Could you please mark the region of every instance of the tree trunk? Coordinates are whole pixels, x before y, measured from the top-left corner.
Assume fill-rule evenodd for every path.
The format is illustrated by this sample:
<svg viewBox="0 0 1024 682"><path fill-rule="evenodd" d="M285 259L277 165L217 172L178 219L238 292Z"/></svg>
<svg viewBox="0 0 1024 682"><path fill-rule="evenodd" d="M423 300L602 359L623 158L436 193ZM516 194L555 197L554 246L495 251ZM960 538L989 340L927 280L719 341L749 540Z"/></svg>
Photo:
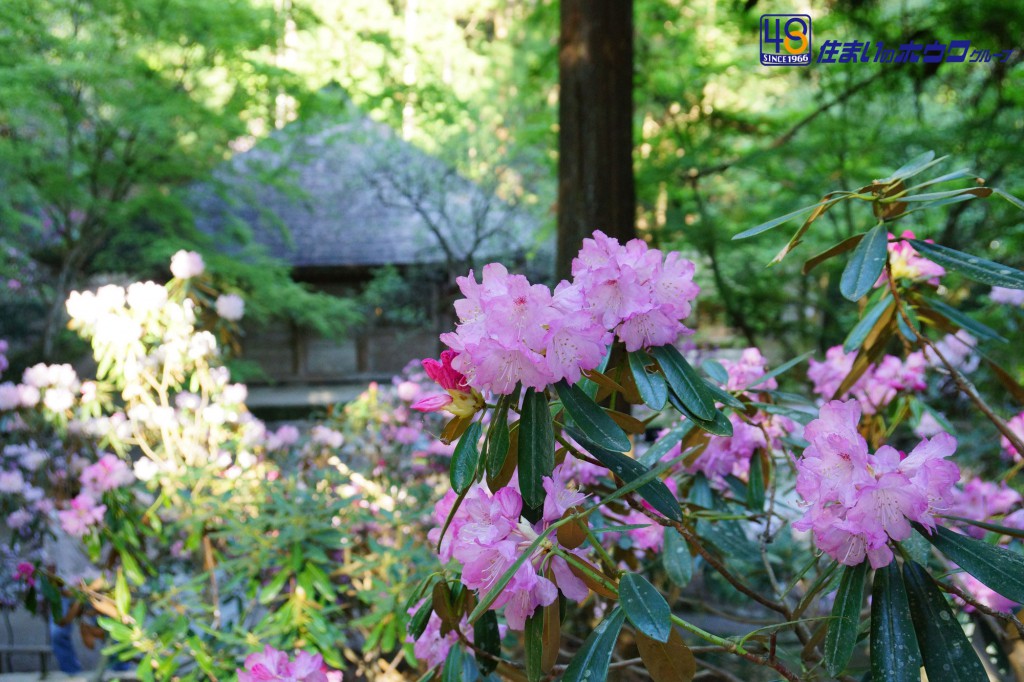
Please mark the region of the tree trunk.
<svg viewBox="0 0 1024 682"><path fill-rule="evenodd" d="M636 201L632 162L633 0L561 0L560 74L558 228L556 272L559 278L569 277L572 259L578 251L584 238L597 229L623 241L635 237Z"/></svg>

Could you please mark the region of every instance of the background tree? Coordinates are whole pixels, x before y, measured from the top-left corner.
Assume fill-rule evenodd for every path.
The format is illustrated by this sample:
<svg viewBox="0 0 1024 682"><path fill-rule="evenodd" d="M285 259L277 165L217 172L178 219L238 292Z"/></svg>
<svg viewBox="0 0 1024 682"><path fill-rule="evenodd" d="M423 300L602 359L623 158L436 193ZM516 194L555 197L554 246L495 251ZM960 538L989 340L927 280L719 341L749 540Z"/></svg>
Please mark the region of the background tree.
<svg viewBox="0 0 1024 682"><path fill-rule="evenodd" d="M632 1L604 0L589 2L585 0L561 0L561 35L559 45L559 86L558 243L556 277L570 277L571 261L585 238L597 228L624 241L635 236L636 196L633 175L633 5Z"/></svg>

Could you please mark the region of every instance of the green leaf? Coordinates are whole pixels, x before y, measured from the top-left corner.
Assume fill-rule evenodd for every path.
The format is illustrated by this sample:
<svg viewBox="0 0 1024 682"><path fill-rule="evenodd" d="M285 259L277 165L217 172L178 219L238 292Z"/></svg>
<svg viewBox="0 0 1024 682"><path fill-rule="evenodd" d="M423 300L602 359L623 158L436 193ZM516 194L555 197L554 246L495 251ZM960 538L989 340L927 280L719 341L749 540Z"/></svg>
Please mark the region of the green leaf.
<svg viewBox="0 0 1024 682"><path fill-rule="evenodd" d="M732 237L732 241L744 239L760 234L787 222L798 216L811 211L832 201L832 199L821 201L817 203L794 211L766 222L744 231Z"/></svg>
<svg viewBox="0 0 1024 682"><path fill-rule="evenodd" d="M474 643L478 650L475 655L482 674L489 675L497 666L497 659L501 654L501 640L496 611L490 611L485 612L474 625ZM494 657L485 656L485 653Z"/></svg>
<svg viewBox="0 0 1024 682"><path fill-rule="evenodd" d="M616 607L589 635L580 649L569 663L562 677L562 682L602 682L606 680L611 659L625 616L621 608Z"/></svg>
<svg viewBox="0 0 1024 682"><path fill-rule="evenodd" d="M889 183L909 178L918 174L929 167L936 164L947 158L945 155L936 160L934 151L928 151L916 157L894 172L889 177L876 181L879 183Z"/></svg>
<svg viewBox="0 0 1024 682"><path fill-rule="evenodd" d="M878 224L865 234L864 238L859 242L845 268L840 281L840 290L843 296L849 300L856 302L873 288L884 268L887 255L887 245L888 241L886 227L882 224Z"/></svg>
<svg viewBox="0 0 1024 682"><path fill-rule="evenodd" d="M672 626L670 609L664 597L643 576L633 573L626 573L620 579L618 588L620 604L628 620L638 630L652 639L664 643L668 641Z"/></svg>
<svg viewBox="0 0 1024 682"><path fill-rule="evenodd" d="M705 381L708 389L716 400L733 409L739 411L745 411L746 405L736 397L727 391L710 382Z"/></svg>
<svg viewBox="0 0 1024 682"><path fill-rule="evenodd" d="M723 412L716 409L712 420L705 420L698 417L672 392L669 396L669 401L679 412L685 416L700 428L715 435L726 436L733 436L733 431L732 424Z"/></svg>
<svg viewBox="0 0 1024 682"><path fill-rule="evenodd" d="M509 405L508 396L503 396L499 401L498 408L493 415L491 424L489 428L485 463L487 476L492 479L499 475L505 463L511 443L508 421L508 415Z"/></svg>
<svg viewBox="0 0 1024 682"><path fill-rule="evenodd" d="M673 345L666 345L652 349L652 353L659 363L667 381L672 391L688 409L699 419L707 421L713 420L715 411L714 399L703 380Z"/></svg>
<svg viewBox="0 0 1024 682"><path fill-rule="evenodd" d="M876 570L872 592L871 626L870 635L871 668L873 680L896 682L919 682L922 660L912 621L906 590L897 563L893 560L887 567Z"/></svg>
<svg viewBox="0 0 1024 682"><path fill-rule="evenodd" d="M889 311L890 307L894 307L894 302L890 293L886 291L875 305L867 311L862 319L853 327L844 341L843 350L848 353L859 348L883 315Z"/></svg>
<svg viewBox="0 0 1024 682"><path fill-rule="evenodd" d="M692 579L693 567L693 561L687 544L681 535L673 528L666 528L664 532L664 541L662 555L662 563L669 579L679 587L686 587Z"/></svg>
<svg viewBox="0 0 1024 682"><path fill-rule="evenodd" d="M763 509L765 501L765 485L761 457L756 450L750 460L750 464L746 499L748 507L753 510L758 511Z"/></svg>
<svg viewBox="0 0 1024 682"><path fill-rule="evenodd" d="M519 430L519 446L518 475L522 497L527 506L537 508L543 504L545 495L542 483L542 477L551 475L554 465L554 438L552 420L548 407L548 402L543 392L538 393L531 387L525 394Z"/></svg>
<svg viewBox="0 0 1024 682"><path fill-rule="evenodd" d="M979 338L1007 343L1007 339L991 328L977 321L955 308L938 299L927 297L926 302L931 309L947 318L952 323L968 331Z"/></svg>
<svg viewBox="0 0 1024 682"><path fill-rule="evenodd" d="M909 239L908 242L923 256L948 269L955 270L972 280L992 286L1000 286L1015 289L1024 289L1024 272L986 259L961 252L942 245L933 244L917 239Z"/></svg>
<svg viewBox="0 0 1024 682"><path fill-rule="evenodd" d="M688 420L681 420L659 439L640 457L639 461L645 465L649 466L653 466L684 438L693 429L693 422Z"/></svg>
<svg viewBox="0 0 1024 682"><path fill-rule="evenodd" d="M628 455L588 445L587 450L600 462L623 481L630 482L649 472L650 469ZM643 484L637 489L637 493L658 511L668 518L682 522L682 513L679 503L662 480L656 478ZM566 431L579 442L575 429L567 428Z"/></svg>
<svg viewBox="0 0 1024 682"><path fill-rule="evenodd" d="M903 577L907 589L910 611L928 679L946 682L985 682L989 679L971 644L943 595L923 567L913 561L905 561L903 567Z"/></svg>
<svg viewBox="0 0 1024 682"><path fill-rule="evenodd" d="M526 670L528 682L538 682L543 678L542 664L543 642L544 609L536 609L533 615L526 619L524 636L525 640Z"/></svg>
<svg viewBox="0 0 1024 682"><path fill-rule="evenodd" d="M636 351L628 354L629 365L639 394L646 405L653 410L660 411L667 401L668 389L665 379L660 373L647 371L647 366L653 364L653 360L645 353L641 351Z"/></svg>
<svg viewBox="0 0 1024 682"><path fill-rule="evenodd" d="M808 359L814 352L810 351L788 361L766 373L747 386L747 391L765 382L782 374L797 365Z"/></svg>
<svg viewBox="0 0 1024 682"><path fill-rule="evenodd" d="M1024 211L1024 201L1023 201L1015 196L1008 193L1003 190L997 188L993 188L993 192L1018 208Z"/></svg>
<svg viewBox="0 0 1024 682"><path fill-rule="evenodd" d="M259 597L259 603L264 604L269 604L280 593L283 588L285 583L293 573L288 569L282 568L266 586L261 591Z"/></svg>
<svg viewBox="0 0 1024 682"><path fill-rule="evenodd" d="M725 384L728 382L729 376L727 371L722 364L717 361L709 359L701 363L701 367L712 380L720 384Z"/></svg>
<svg viewBox="0 0 1024 682"><path fill-rule="evenodd" d="M116 576L114 593L116 606L119 614L128 614L130 611L131 598L126 579L123 572L119 570Z"/></svg>
<svg viewBox="0 0 1024 682"><path fill-rule="evenodd" d="M832 618L829 625L824 644L824 661L826 669L831 676L836 676L846 668L855 648L860 618L860 611L863 599L863 588L868 566L866 561L856 566L844 568L831 614Z"/></svg>
<svg viewBox="0 0 1024 682"><path fill-rule="evenodd" d="M565 410L588 441L606 449L622 452L630 450L631 444L627 435L610 416L577 386L571 386L563 379L554 385Z"/></svg>
<svg viewBox="0 0 1024 682"><path fill-rule="evenodd" d="M461 646L456 645L451 647L443 667L441 675L441 682L463 682L463 651Z"/></svg>
<svg viewBox="0 0 1024 682"><path fill-rule="evenodd" d="M428 623L433 610L432 600L426 599L420 607L414 614L409 623L408 630L413 639L418 639L423 633Z"/></svg>
<svg viewBox="0 0 1024 682"><path fill-rule="evenodd" d="M836 256L846 252L856 247L864 237L866 233L861 233L848 238L817 254L806 261L802 268L802 274L806 275L812 270L822 263Z"/></svg>
<svg viewBox="0 0 1024 682"><path fill-rule="evenodd" d="M932 535L922 527L915 525L915 529L948 558L988 587L1005 597L1019 604L1024 604L1024 556L1017 552L983 542L969 536L956 533L938 525Z"/></svg>
<svg viewBox="0 0 1024 682"><path fill-rule="evenodd" d="M450 466L450 481L455 492L460 494L469 488L475 480L479 461L479 455L478 444L482 430L481 423L477 421L472 423L461 437L452 456Z"/></svg>

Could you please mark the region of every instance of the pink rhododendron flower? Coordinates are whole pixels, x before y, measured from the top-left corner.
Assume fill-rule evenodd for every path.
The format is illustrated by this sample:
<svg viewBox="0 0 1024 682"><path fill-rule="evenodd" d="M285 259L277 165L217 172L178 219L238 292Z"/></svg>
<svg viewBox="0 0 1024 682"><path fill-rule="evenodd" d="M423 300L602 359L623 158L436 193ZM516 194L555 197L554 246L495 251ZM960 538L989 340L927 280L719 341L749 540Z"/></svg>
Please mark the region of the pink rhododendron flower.
<svg viewBox="0 0 1024 682"><path fill-rule="evenodd" d="M83 490L92 496L97 497L108 491L129 485L136 479L129 465L114 454L106 453L95 463L90 465L83 470L80 478Z"/></svg>
<svg viewBox="0 0 1024 682"><path fill-rule="evenodd" d="M972 372L979 366L980 358L974 350L978 340L964 330L959 330L955 335L948 334L934 344L938 354L934 353L931 348L925 348L923 352L929 363L934 367L942 369L946 367L939 358L939 354L961 372L968 373Z"/></svg>
<svg viewBox="0 0 1024 682"><path fill-rule="evenodd" d="M933 286L938 286L940 277L946 274L945 268L921 256L906 240L915 238L914 232L910 230L905 230L898 239L890 233L888 247L890 268L894 279L907 279L917 282L926 282ZM883 272L875 286L882 286L886 280ZM932 240L924 240L928 243L933 243Z"/></svg>
<svg viewBox="0 0 1024 682"><path fill-rule="evenodd" d="M339 671L328 671L320 653L314 654L302 651L297 652L294 661L290 661L287 653L275 649L267 644L263 652L251 654L245 659L244 668L237 670L238 682L325 682L340 681L341 677ZM334 674L329 677L329 672Z"/></svg>
<svg viewBox="0 0 1024 682"><path fill-rule="evenodd" d="M989 298L995 303L1020 307L1024 307L1024 290L996 286L990 291Z"/></svg>
<svg viewBox="0 0 1024 682"><path fill-rule="evenodd" d="M917 392L926 388L925 375L927 362L923 353L919 351L911 354L903 361L894 356L885 356L877 365L871 365L846 393L840 399L850 396L858 399L865 414L873 414L884 408L901 392ZM831 400L852 368L857 351L845 353L840 345L828 349L825 361L810 360L807 375L813 384L813 391L825 400Z"/></svg>
<svg viewBox="0 0 1024 682"><path fill-rule="evenodd" d="M73 537L81 537L89 532L92 526L101 523L107 508L104 504L99 504L88 494L82 493L70 501L69 508L58 512L59 520L64 531Z"/></svg>
<svg viewBox="0 0 1024 682"><path fill-rule="evenodd" d="M502 488L492 495L479 485L473 485L455 514L440 547L440 558L446 562L454 558L462 567L461 581L469 588L483 592L489 591L530 545L548 522L543 519L534 527L520 517L523 503L519 492L511 487ZM505 618L512 630L522 630L528 617L539 607L551 604L560 591L569 599L580 602L590 593L585 584L573 573L563 558L540 551L521 564L506 587L491 606L495 610L504 608ZM555 515L561 506L579 504L583 496L570 489L560 490L567 483L563 472L559 470L557 478L544 477L543 483L556 500L546 513L546 517ZM454 493L450 490L434 511L440 525L447 519L455 500ZM431 542L438 543L441 528L434 528L428 536Z"/></svg>
<svg viewBox="0 0 1024 682"><path fill-rule="evenodd" d="M719 362L726 370L729 376L725 389L729 391L739 391L744 390L766 373L766 360L757 348L751 347L743 350L739 359L735 361L723 359ZM778 389L778 383L773 377L756 387L762 391Z"/></svg>
<svg viewBox="0 0 1024 682"><path fill-rule="evenodd" d="M432 612L424 630L418 639L413 639L410 634L406 641L414 644L414 654L417 660L430 668L442 665L445 661L452 646L459 642L459 633L453 630L442 636L441 632L442 620L437 614ZM463 616L458 628L470 643L474 641L474 629L469 625L467 616ZM423 601L408 610L410 617L417 612Z"/></svg>
<svg viewBox="0 0 1024 682"><path fill-rule="evenodd" d="M446 411L458 417L470 417L485 406L480 392L468 386L466 376L453 368L452 364L456 357L455 351L447 350L441 353L440 361L429 358L423 360L422 365L428 376L438 384L447 393L425 396L412 405L412 409L423 412Z"/></svg>
<svg viewBox="0 0 1024 682"><path fill-rule="evenodd" d="M1024 441L1024 412L1013 417L1006 422L1010 430L1020 439ZM1021 458L1021 454L1017 450L1012 444L1008 438L1001 436L1000 443L1006 456L1017 461Z"/></svg>
<svg viewBox="0 0 1024 682"><path fill-rule="evenodd" d="M180 279L189 279L201 275L205 270L205 264L201 255L192 251L179 250L172 257L170 265L170 269L174 277Z"/></svg>
<svg viewBox="0 0 1024 682"><path fill-rule="evenodd" d="M994 516L1007 514L1022 501L1021 495L1004 482L998 484L974 478L966 483L962 489L954 488L952 492L952 502L948 510L948 514L970 519L983 521L992 519ZM963 530L968 534L979 539L984 537L986 531L980 527L965 524Z"/></svg>
<svg viewBox="0 0 1024 682"><path fill-rule="evenodd" d="M224 294L217 298L215 304L217 315L223 319L230 321L237 321L243 319L245 303L241 297L235 294Z"/></svg>
<svg viewBox="0 0 1024 682"><path fill-rule="evenodd" d="M680 322L692 312L690 304L699 292L699 287L693 282L694 264L673 252L662 258L662 252L649 248L643 240L635 239L624 245L597 230L592 237L584 240L582 249L572 263L573 284L579 287L589 310L606 329L614 330L630 351L673 343L680 335L693 333Z"/></svg>
<svg viewBox="0 0 1024 682"><path fill-rule="evenodd" d="M319 424L313 427L310 431L310 438L312 442L324 445L329 448L336 449L340 448L344 441L344 435L338 431Z"/></svg>
<svg viewBox="0 0 1024 682"><path fill-rule="evenodd" d="M1016 609L1016 602L1006 598L993 590L974 577L969 574L963 572L954 574L955 580L970 597L985 606L1002 613L1013 613ZM975 607L957 598L956 601L964 604L964 611L970 613L975 611Z"/></svg>
<svg viewBox="0 0 1024 682"><path fill-rule="evenodd" d="M867 557L874 569L891 563L892 553L887 542L904 540L911 535L911 521L932 529L935 525L933 511L947 509L952 501L952 490L960 475L959 468L946 458L956 450L956 439L945 433L921 442L906 456L887 445L870 455L867 443L858 431L862 407L856 400L832 401L821 407L819 418L806 425L803 437L810 443L797 463L797 492L809 506L803 517L793 525L797 530L812 530L819 548L844 565L857 565Z"/></svg>

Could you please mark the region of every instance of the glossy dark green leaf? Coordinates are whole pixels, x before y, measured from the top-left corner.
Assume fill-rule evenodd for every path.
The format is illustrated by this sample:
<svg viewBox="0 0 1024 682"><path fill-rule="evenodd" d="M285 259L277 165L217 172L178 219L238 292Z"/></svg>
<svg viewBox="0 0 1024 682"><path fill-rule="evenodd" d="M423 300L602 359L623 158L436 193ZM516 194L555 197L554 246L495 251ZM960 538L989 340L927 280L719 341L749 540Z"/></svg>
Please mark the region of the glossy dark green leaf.
<svg viewBox="0 0 1024 682"><path fill-rule="evenodd" d="M682 441L693 428L693 422L689 420L680 420L663 435L649 448L641 455L640 460L644 465L653 466L658 462L674 447Z"/></svg>
<svg viewBox="0 0 1024 682"><path fill-rule="evenodd" d="M668 387L664 378L660 373L647 371L646 367L653 364L653 360L645 353L637 351L628 354L629 365L639 394L646 405L653 410L660 411L665 405L668 394Z"/></svg>
<svg viewBox="0 0 1024 682"><path fill-rule="evenodd" d="M710 382L705 381L706 386L713 396L715 400L737 411L744 411L746 408L745 404L736 397L727 391Z"/></svg>
<svg viewBox="0 0 1024 682"><path fill-rule="evenodd" d="M670 404L700 428L715 435L726 436L733 436L733 431L732 424L723 412L716 409L711 420L705 420L698 417L673 393L670 393L669 398Z"/></svg>
<svg viewBox="0 0 1024 682"><path fill-rule="evenodd" d="M525 394L519 429L519 445L518 474L521 493L526 506L537 508L543 504L545 494L542 483L542 477L551 475L554 465L554 437L552 419L548 406L548 402L543 392L538 393L531 387Z"/></svg>
<svg viewBox="0 0 1024 682"><path fill-rule="evenodd" d="M729 377L728 372L721 363L715 360L710 359L702 362L701 367L708 376L714 381L720 384L727 384Z"/></svg>
<svg viewBox="0 0 1024 682"><path fill-rule="evenodd" d="M474 644L479 650L475 655L482 673L486 675L492 672L497 666L497 658L500 658L501 650L501 640L496 611L488 610L480 617L474 625Z"/></svg>
<svg viewBox="0 0 1024 682"><path fill-rule="evenodd" d="M916 157L894 172L888 177L877 182L882 183L889 183L909 178L921 172L927 168L943 160L948 157L941 157L936 160L934 151L928 151Z"/></svg>
<svg viewBox="0 0 1024 682"><path fill-rule="evenodd" d="M672 626L670 609L664 597L643 576L633 573L626 573L619 580L619 598L621 607L627 618L635 628L652 639L663 643L668 641Z"/></svg>
<svg viewBox="0 0 1024 682"><path fill-rule="evenodd" d="M936 298L926 298L927 305L956 325L966 330L978 338L1008 343L1007 339L991 328L973 319L959 310Z"/></svg>
<svg viewBox="0 0 1024 682"><path fill-rule="evenodd" d="M590 454L622 480L628 483L648 473L650 469L628 455L588 445L587 449ZM680 505L662 480L656 478L641 485L636 492L662 514L671 519L681 521L682 515ZM566 430L573 438L578 440L575 430L570 428Z"/></svg>
<svg viewBox="0 0 1024 682"><path fill-rule="evenodd" d="M760 234L780 225L798 216L813 210L828 203L828 199L800 209L768 221L735 235L732 240L739 240Z"/></svg>
<svg viewBox="0 0 1024 682"><path fill-rule="evenodd" d="M865 313L863 317L851 330L844 341L843 350L848 353L858 349L873 329L887 312L895 305L890 292L885 292L878 301Z"/></svg>
<svg viewBox="0 0 1024 682"><path fill-rule="evenodd" d="M526 619L524 636L525 640L524 646L525 650L527 682L539 682L543 676L542 666L544 609L536 609L533 615Z"/></svg>
<svg viewBox="0 0 1024 682"><path fill-rule="evenodd" d="M879 224L866 233L853 252L842 274L840 282L840 291L845 298L852 301L858 301L873 288L884 268L887 255L887 245L888 241L886 228L883 224Z"/></svg>
<svg viewBox="0 0 1024 682"><path fill-rule="evenodd" d="M570 385L563 379L555 384L556 391L566 412L589 442L606 449L622 452L630 450L631 444L627 435L609 415L578 387Z"/></svg>
<svg viewBox="0 0 1024 682"><path fill-rule="evenodd" d="M764 475L761 458L758 452L755 452L750 459L750 463L746 497L747 505L752 510L759 511L763 509L765 501L765 486Z"/></svg>
<svg viewBox="0 0 1024 682"><path fill-rule="evenodd" d="M418 639L423 633L433 612L433 606L431 600L427 598L409 621L408 630L413 639Z"/></svg>
<svg viewBox="0 0 1024 682"><path fill-rule="evenodd" d="M482 429L480 422L473 422L461 437L452 456L450 466L450 479L452 487L457 493L461 493L468 489L475 480L479 461L479 454L478 443Z"/></svg>
<svg viewBox="0 0 1024 682"><path fill-rule="evenodd" d="M825 667L830 675L836 676L846 668L855 648L860 618L860 611L863 600L863 588L868 566L866 561L856 566L844 568L831 614L823 650Z"/></svg>
<svg viewBox="0 0 1024 682"><path fill-rule="evenodd" d="M714 419L715 411L714 399L703 380L673 345L667 345L653 348L652 353L659 363L671 390L680 400L698 419L709 421Z"/></svg>
<svg viewBox="0 0 1024 682"><path fill-rule="evenodd" d="M988 675L943 595L923 567L913 561L905 561L903 568L903 577L907 592L911 615L928 679L946 682L988 682Z"/></svg>
<svg viewBox="0 0 1024 682"><path fill-rule="evenodd" d="M607 678L608 670L613 652L625 618L622 608L616 607L590 634L568 665L562 677L562 682L604 682Z"/></svg>
<svg viewBox="0 0 1024 682"><path fill-rule="evenodd" d="M441 675L441 682L463 682L463 670L464 672L463 658L464 654L461 646L457 645L451 647L443 667Z"/></svg>
<svg viewBox="0 0 1024 682"><path fill-rule="evenodd" d="M664 541L662 555L662 564L669 579L679 587L686 587L692 579L693 567L693 560L687 544L681 535L673 528L666 528L664 532Z"/></svg>
<svg viewBox="0 0 1024 682"><path fill-rule="evenodd" d="M986 259L961 252L942 245L928 243L922 240L910 239L909 243L923 256L950 270L956 270L971 279L992 286L998 286L1016 289L1024 289L1024 272Z"/></svg>
<svg viewBox="0 0 1024 682"><path fill-rule="evenodd" d="M916 526L917 530L941 552L948 558L988 587L1009 599L1020 604L1024 603L1024 556L1015 551L989 544L966 535L956 533L938 525L935 532L929 535L921 526Z"/></svg>
<svg viewBox="0 0 1024 682"><path fill-rule="evenodd" d="M814 351L805 353L782 364L766 373L747 386L748 390L760 385L782 374L797 365L808 359Z"/></svg>
<svg viewBox="0 0 1024 682"><path fill-rule="evenodd" d="M922 660L911 616L907 593L897 564L894 560L886 567L876 570L872 592L870 644L872 679L896 682L919 682Z"/></svg>
<svg viewBox="0 0 1024 682"><path fill-rule="evenodd" d="M802 268L802 274L806 275L817 266L826 261L832 258L855 248L863 238L865 234L861 233L848 238L840 242L812 257L805 262Z"/></svg>
<svg viewBox="0 0 1024 682"><path fill-rule="evenodd" d="M510 396L502 396L492 417L492 421L488 431L485 467L487 475L489 479L497 478L503 467L510 448L510 432L508 422L509 401Z"/></svg>

